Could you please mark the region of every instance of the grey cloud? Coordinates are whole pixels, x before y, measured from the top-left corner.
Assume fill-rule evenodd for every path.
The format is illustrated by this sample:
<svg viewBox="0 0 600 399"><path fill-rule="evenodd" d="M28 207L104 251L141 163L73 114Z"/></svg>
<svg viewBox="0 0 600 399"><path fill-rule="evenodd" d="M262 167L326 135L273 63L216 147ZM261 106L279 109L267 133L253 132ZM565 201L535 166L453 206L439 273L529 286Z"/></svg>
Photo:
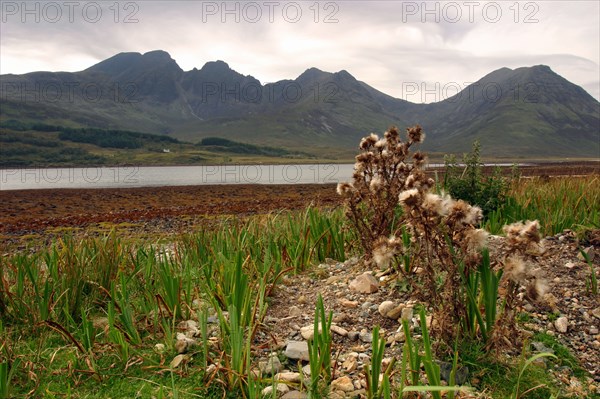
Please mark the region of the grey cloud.
<svg viewBox="0 0 600 399"><path fill-rule="evenodd" d="M340 1L319 3L319 21L315 24L313 2L297 2L304 12L298 23L291 23L277 10L271 24L265 10L259 22L253 23L243 18L237 24L229 14L224 24L220 15L203 15L203 9L209 2L192 2L138 1L137 23L122 23L127 13L121 8L118 23L113 22L112 2L102 3L106 17L97 23L91 23L80 18L73 22L45 23L25 23L12 19L1 25L0 52L1 73L27 73L31 65L43 65L46 70L77 70L121 52L130 51L144 52L156 49L167 50L183 69L188 70L218 58L227 62L240 73L249 74L264 82L296 77L306 69L313 66L328 71L347 70L359 79L391 95L402 97L402 82L425 82L429 84L453 82L471 82L498 68L545 64L566 78L582 86L596 98L600 96L598 81L600 60L598 34L600 24L597 2L540 2L539 23L534 26L514 23L510 14L506 14L501 27L478 19L472 24L464 17L457 24L446 20L422 22L419 16L403 19L403 3L398 1ZM483 43L480 48L467 47L464 43L467 38L475 37L484 32L496 41L516 48L512 54L491 52L494 43ZM502 35L493 35L495 31L528 32L527 39L512 43ZM559 27L567 23L576 43L566 41ZM323 23L323 19L333 10L338 23ZM338 7L325 9L327 3ZM546 49L538 52L538 46Z"/></svg>

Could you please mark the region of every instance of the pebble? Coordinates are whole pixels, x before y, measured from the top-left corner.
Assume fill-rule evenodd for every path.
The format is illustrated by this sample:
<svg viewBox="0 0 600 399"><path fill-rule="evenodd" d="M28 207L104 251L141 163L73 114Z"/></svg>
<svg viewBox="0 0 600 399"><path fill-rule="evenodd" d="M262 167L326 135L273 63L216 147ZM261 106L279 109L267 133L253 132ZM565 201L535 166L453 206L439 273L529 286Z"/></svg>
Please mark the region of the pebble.
<svg viewBox="0 0 600 399"><path fill-rule="evenodd" d="M349 335L347 334L349 334L347 330L339 326L335 325L331 325L331 332L344 337Z"/></svg>
<svg viewBox="0 0 600 399"><path fill-rule="evenodd" d="M294 391L290 391L282 396L281 399L307 399L307 394L303 392L292 390Z"/></svg>
<svg viewBox="0 0 600 399"><path fill-rule="evenodd" d="M412 307L407 307L403 309L402 308L401 316L402 320L410 321L413 317L414 312Z"/></svg>
<svg viewBox="0 0 600 399"><path fill-rule="evenodd" d="M372 334L369 332L362 332L360 333L359 334L359 338L362 342L367 343L371 343L372 341Z"/></svg>
<svg viewBox="0 0 600 399"><path fill-rule="evenodd" d="M338 390L340 391L347 392L351 392L355 390L354 385L351 379L347 376L343 376L332 381L331 384L331 389L334 391Z"/></svg>
<svg viewBox="0 0 600 399"><path fill-rule="evenodd" d="M306 341L289 341L284 353L287 358L290 359L308 361L309 359L308 345Z"/></svg>
<svg viewBox="0 0 600 399"><path fill-rule="evenodd" d="M404 333L402 330L401 332L397 332L391 335L387 338L386 343L390 345L397 342L399 343L403 343L404 342L406 338Z"/></svg>
<svg viewBox="0 0 600 399"><path fill-rule="evenodd" d="M356 357L348 357L342 364L342 366L345 370L347 372L351 372L357 369L358 362L357 361Z"/></svg>
<svg viewBox="0 0 600 399"><path fill-rule="evenodd" d="M302 372L305 377L310 377L311 373L310 364L307 364L301 368Z"/></svg>
<svg viewBox="0 0 600 399"><path fill-rule="evenodd" d="M584 253L586 253L590 261L593 261L595 257L595 250L593 246L591 246L584 249L583 250ZM577 258L580 260L585 261L585 257L580 253L578 253Z"/></svg>
<svg viewBox="0 0 600 399"><path fill-rule="evenodd" d="M200 335L200 331L199 331L197 322L194 320L185 320L187 321L183 321L178 324L178 329L184 332L185 336L189 338Z"/></svg>
<svg viewBox="0 0 600 399"><path fill-rule="evenodd" d="M272 375L278 373L283 370L283 366L280 361L276 353L272 353L266 362L259 362L259 368L262 374L268 375Z"/></svg>
<svg viewBox="0 0 600 399"><path fill-rule="evenodd" d="M356 301L349 300L345 299L341 299L340 301L340 305L347 308L354 308L358 307L358 302Z"/></svg>
<svg viewBox="0 0 600 399"><path fill-rule="evenodd" d="M557 331L561 333L565 333L567 332L569 323L567 317L563 316L560 316L554 323L554 325Z"/></svg>
<svg viewBox="0 0 600 399"><path fill-rule="evenodd" d="M274 378L277 381L288 382L292 382L292 383L301 381L300 374L301 373L293 372L280 372L275 375Z"/></svg>
<svg viewBox="0 0 600 399"><path fill-rule="evenodd" d="M529 304L531 303L526 303L524 306L524 310L528 312L532 312L534 309L533 305Z"/></svg>
<svg viewBox="0 0 600 399"><path fill-rule="evenodd" d="M546 346L541 342L533 341L535 342L531 342L531 346L535 349L536 352L543 353L554 353L554 350Z"/></svg>
<svg viewBox="0 0 600 399"><path fill-rule="evenodd" d="M404 311L405 307L404 305L400 305L398 306L397 306L393 309L387 313L386 317L390 318L391 319L396 320L401 317L402 312Z"/></svg>
<svg viewBox="0 0 600 399"><path fill-rule="evenodd" d="M283 395L289 392L289 387L285 384L280 383L276 385L276 390L278 394ZM266 386L262 391L262 396L271 396L273 392L274 387L272 386Z"/></svg>
<svg viewBox="0 0 600 399"><path fill-rule="evenodd" d="M379 288L379 283L377 279L369 272L365 272L350 282L349 286L350 290L360 293L366 293L368 294L377 292Z"/></svg>
<svg viewBox="0 0 600 399"><path fill-rule="evenodd" d="M205 373L206 375L210 375L214 373L217 369L217 366L215 364L211 364L206 368Z"/></svg>
<svg viewBox="0 0 600 399"><path fill-rule="evenodd" d="M360 333L356 331L350 331L348 334L348 338L352 341L357 341L359 339Z"/></svg>
<svg viewBox="0 0 600 399"><path fill-rule="evenodd" d="M391 301L384 301L378 306L378 310L381 316L386 317L390 311L394 309L395 307L394 303Z"/></svg>
<svg viewBox="0 0 600 399"><path fill-rule="evenodd" d="M465 367L458 367L455 374L455 383L459 385L463 385L468 381L469 371L468 367L464 366ZM452 371L453 367L452 363L444 362L439 362L440 370L440 376L443 381L449 382L450 378L450 375Z"/></svg>
<svg viewBox="0 0 600 399"><path fill-rule="evenodd" d="M188 352L191 349L196 345L196 341L192 338L188 338L184 333L177 333L177 339L175 344L175 348L178 353L181 354Z"/></svg>
<svg viewBox="0 0 600 399"><path fill-rule="evenodd" d="M328 394L327 399L344 399L346 396L345 391L333 390Z"/></svg>
<svg viewBox="0 0 600 399"><path fill-rule="evenodd" d="M365 363L370 361L370 356L368 354L364 353L359 353L358 355L358 359L361 363Z"/></svg>
<svg viewBox="0 0 600 399"><path fill-rule="evenodd" d="M308 341L308 340L312 340L314 336L314 325L306 325L308 326L301 327L300 331L302 338L303 338ZM320 334L322 330L322 329L321 325L319 325L318 330Z"/></svg>
<svg viewBox="0 0 600 399"><path fill-rule="evenodd" d="M290 307L288 313L289 317L298 317L302 316L302 310L295 305Z"/></svg>

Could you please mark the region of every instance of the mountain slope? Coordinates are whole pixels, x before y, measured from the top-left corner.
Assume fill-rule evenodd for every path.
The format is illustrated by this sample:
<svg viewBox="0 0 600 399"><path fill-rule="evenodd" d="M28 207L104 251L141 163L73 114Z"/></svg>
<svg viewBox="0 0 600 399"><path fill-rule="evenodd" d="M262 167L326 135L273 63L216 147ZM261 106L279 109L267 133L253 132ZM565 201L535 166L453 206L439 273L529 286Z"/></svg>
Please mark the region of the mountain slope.
<svg viewBox="0 0 600 399"><path fill-rule="evenodd" d="M419 121L429 134L428 147L433 150L456 151L466 151L465 143L479 139L487 151L510 155L578 155L599 156L600 126L599 112L600 104L581 88L569 82L555 73L548 66L535 66L530 68L520 68L513 71L505 68L491 73L453 97L438 103L431 104L414 115L412 122Z"/></svg>
<svg viewBox="0 0 600 399"><path fill-rule="evenodd" d="M199 69L184 72L164 50L146 53L120 53L81 72L71 73L38 72L21 75L0 75L0 121L40 122L75 127L81 126L142 131L165 134L195 142L205 137L220 137L253 144L281 146L296 149L316 149L322 153L352 150L363 135L372 131L381 132L394 123L402 128L419 122L428 134L424 149L442 152L466 152L474 139L480 139L484 153L500 156L589 156L600 157L600 103L583 90L542 65L515 69L502 68L492 72L452 97L433 104L416 104L389 96L356 79L344 70L332 74L311 67L295 79L263 84L255 78L238 73L222 61L209 62Z"/></svg>

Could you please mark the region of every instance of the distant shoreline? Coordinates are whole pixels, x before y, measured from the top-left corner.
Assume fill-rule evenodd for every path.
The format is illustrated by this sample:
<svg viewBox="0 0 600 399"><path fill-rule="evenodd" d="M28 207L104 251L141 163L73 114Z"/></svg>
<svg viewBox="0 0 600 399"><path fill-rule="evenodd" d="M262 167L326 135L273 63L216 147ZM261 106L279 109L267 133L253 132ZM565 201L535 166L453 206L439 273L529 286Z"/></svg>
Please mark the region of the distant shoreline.
<svg viewBox="0 0 600 399"><path fill-rule="evenodd" d="M6 166L0 166L0 171L15 170L40 169L79 168L103 168L126 167L188 167L211 166L250 165L306 165L317 164L322 165L331 164L333 165L352 164L356 161L353 158L333 160L328 160L308 159L297 162L285 162L292 159L283 159L279 160L273 160L269 162L255 162L249 161L213 163L185 163L179 164L167 163L145 164L116 163L114 164L76 164L54 165ZM532 159L520 158L488 158L482 157L482 162L487 166L511 166L515 164L520 165L540 165L592 163L596 163L600 164L600 158L581 157L583 158L572 157L530 158ZM429 158L429 164L442 164L443 166L444 161L443 157L436 156ZM457 160L460 164L461 158L457 156Z"/></svg>

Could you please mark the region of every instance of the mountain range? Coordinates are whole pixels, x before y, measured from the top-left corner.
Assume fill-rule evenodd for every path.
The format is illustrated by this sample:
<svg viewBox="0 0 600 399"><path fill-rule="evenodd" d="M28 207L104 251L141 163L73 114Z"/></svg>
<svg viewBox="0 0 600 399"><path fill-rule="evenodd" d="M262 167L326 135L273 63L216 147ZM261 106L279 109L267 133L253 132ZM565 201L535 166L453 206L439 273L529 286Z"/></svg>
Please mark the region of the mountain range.
<svg viewBox="0 0 600 399"><path fill-rule="evenodd" d="M355 149L360 138L371 132L382 132L391 125L406 127L420 123L427 135L423 149L435 152L467 152L476 138L481 142L484 154L503 157L600 157L600 103L580 87L570 82L543 65L513 69L503 68L492 72L443 101L427 104L415 103L392 97L356 79L346 70L331 73L311 67L295 79L263 84L256 78L238 73L222 61L208 62L200 69L183 71L167 52L158 50L146 53L121 53L79 72L37 72L20 75L0 75L0 122L46 123L60 126L131 130L166 135L195 143L206 137L220 137L241 142L332 154Z"/></svg>

